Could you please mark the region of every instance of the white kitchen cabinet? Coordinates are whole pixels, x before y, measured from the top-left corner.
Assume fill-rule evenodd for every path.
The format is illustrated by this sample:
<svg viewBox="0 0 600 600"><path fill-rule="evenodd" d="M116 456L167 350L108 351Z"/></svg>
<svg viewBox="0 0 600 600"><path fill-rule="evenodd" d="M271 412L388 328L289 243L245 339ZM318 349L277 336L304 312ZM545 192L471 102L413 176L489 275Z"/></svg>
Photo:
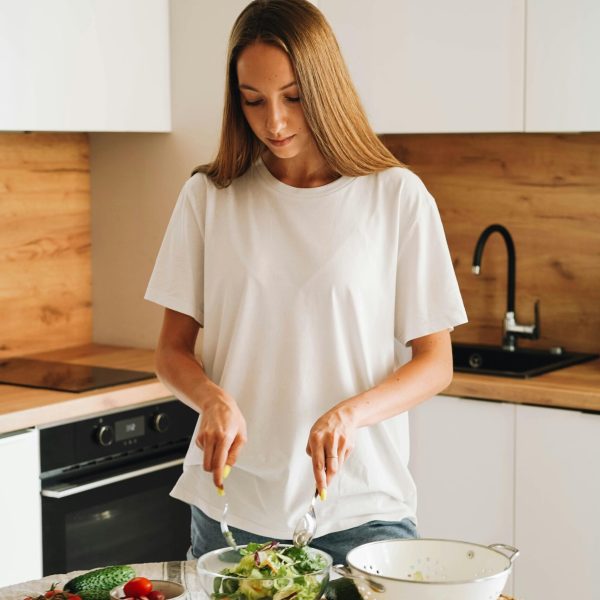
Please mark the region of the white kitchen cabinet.
<svg viewBox="0 0 600 600"><path fill-rule="evenodd" d="M167 0L0 0L0 80L2 84L0 103L0 131L93 131L165 132L171 129L170 107L169 8Z"/></svg>
<svg viewBox="0 0 600 600"><path fill-rule="evenodd" d="M525 129L529 132L600 131L600 2L596 0L527 0L526 103Z"/></svg>
<svg viewBox="0 0 600 600"><path fill-rule="evenodd" d="M363 0L317 0L316 4L323 11L335 32L357 89L376 132L397 133L505 132L523 130L525 0L458 0L451 2L436 0L380 0L366 4Z"/></svg>
<svg viewBox="0 0 600 600"><path fill-rule="evenodd" d="M514 424L515 406L511 404L465 399L446 396L437 396L415 407L409 412L411 445L410 469L417 485L419 531L422 536L458 539L482 544L501 543L513 544L514 442Z"/></svg>
<svg viewBox="0 0 600 600"><path fill-rule="evenodd" d="M411 448L410 469L417 486L417 513L419 534L423 537L453 539L488 545L495 543L514 544L514 434L515 406L511 404L458 398L446 396L437 396L415 407L409 412ZM505 588L506 593L512 593L512 575Z"/></svg>
<svg viewBox="0 0 600 600"><path fill-rule="evenodd" d="M38 431L33 429L0 436L0 472L1 476L0 507L0 587L42 577L42 549L39 444Z"/></svg>
<svg viewBox="0 0 600 600"><path fill-rule="evenodd" d="M516 545L522 552L515 564L515 596L529 600L555 600L566 598L581 600L597 600L600 592L600 415L574 411L518 405L516 436Z"/></svg>

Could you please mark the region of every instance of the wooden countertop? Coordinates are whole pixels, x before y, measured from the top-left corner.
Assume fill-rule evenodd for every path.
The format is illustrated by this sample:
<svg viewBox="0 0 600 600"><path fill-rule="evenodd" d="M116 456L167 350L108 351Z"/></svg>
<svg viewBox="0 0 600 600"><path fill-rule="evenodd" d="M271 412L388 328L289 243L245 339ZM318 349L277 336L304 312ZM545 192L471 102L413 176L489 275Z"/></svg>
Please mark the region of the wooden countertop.
<svg viewBox="0 0 600 600"><path fill-rule="evenodd" d="M600 358L592 361L554 371L528 379L521 379L455 372L451 385L442 393L449 395L461 397L503 401L515 403L539 405L543 406L600 412Z"/></svg>
<svg viewBox="0 0 600 600"><path fill-rule="evenodd" d="M10 385L0 385L0 434L21 429L65 421L119 408L132 406L172 396L168 389L155 378L122 385L103 388L80 393L64 392ZM154 371L154 351L151 350L91 344L29 355L28 357L81 364L147 371Z"/></svg>
<svg viewBox="0 0 600 600"><path fill-rule="evenodd" d="M30 427L52 424L111 410L145 403L171 396L167 388L155 378L138 382L80 393L70 393L8 385L0 385L0 434ZM442 393L454 396L540 405L544 406L600 412L600 359L524 380L460 373L455 373L453 383ZM153 371L154 350L91 344L30 355L35 358L118 368Z"/></svg>

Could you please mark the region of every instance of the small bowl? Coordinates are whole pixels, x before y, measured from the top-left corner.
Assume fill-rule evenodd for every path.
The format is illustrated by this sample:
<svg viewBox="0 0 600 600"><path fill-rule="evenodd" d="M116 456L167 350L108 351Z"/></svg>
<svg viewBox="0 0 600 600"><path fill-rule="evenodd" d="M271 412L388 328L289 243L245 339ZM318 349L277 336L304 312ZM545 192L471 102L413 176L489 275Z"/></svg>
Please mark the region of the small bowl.
<svg viewBox="0 0 600 600"><path fill-rule="evenodd" d="M179 583L167 580L155 580L151 580L153 591L159 591L165 595L165 600L179 600L184 598L186 591L185 587ZM124 588L125 584L113 588L110 592L110 596L112 600L121 600L125 597Z"/></svg>
<svg viewBox="0 0 600 600"><path fill-rule="evenodd" d="M329 554L313 548L308 549L311 554L321 556L324 560L325 566L321 569L299 576L293 576L265 578L237 577L226 575L220 573L224 568L235 566L241 558L238 552L234 551L230 547L206 553L197 560L197 573L201 587L209 599L213 600L225 597L240 588L249 590L249 597L270 600L282 589L286 586L300 586L304 588L310 588L314 593L310 599L306 593L303 597L309 600L316 600L320 599L329 580L332 559ZM288 544L279 544L279 548L285 548L291 546Z"/></svg>

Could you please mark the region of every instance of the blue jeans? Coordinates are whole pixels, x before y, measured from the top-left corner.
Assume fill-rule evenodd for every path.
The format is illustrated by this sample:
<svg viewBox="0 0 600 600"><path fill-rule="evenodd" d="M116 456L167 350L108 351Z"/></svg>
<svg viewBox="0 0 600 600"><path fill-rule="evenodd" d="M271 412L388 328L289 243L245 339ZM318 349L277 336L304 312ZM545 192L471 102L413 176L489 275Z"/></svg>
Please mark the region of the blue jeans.
<svg viewBox="0 0 600 600"><path fill-rule="evenodd" d="M415 524L408 518L399 522L377 521L371 521L362 525L342 531L330 533L314 539L310 546L326 552L332 556L334 564L345 563L346 554L354 547L373 541L402 538L416 538L418 535ZM192 506L191 538L192 544L187 557L189 559L197 558L206 553L226 546L220 527L218 522L210 518L196 507ZM238 545L244 545L250 542L268 542L272 539L233 527L229 527ZM291 540L280 540L285 543L291 543Z"/></svg>

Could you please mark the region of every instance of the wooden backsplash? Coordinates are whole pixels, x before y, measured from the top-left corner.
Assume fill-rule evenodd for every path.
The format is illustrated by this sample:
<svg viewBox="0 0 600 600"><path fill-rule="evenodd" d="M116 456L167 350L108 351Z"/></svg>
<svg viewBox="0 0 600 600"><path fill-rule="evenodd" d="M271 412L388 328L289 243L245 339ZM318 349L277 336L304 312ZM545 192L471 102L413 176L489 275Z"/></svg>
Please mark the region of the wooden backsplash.
<svg viewBox="0 0 600 600"><path fill-rule="evenodd" d="M532 322L534 299L540 299L542 339L534 342L520 341L523 346L545 347L559 345L574 350L600 352L600 134L547 135L525 134L469 134L461 135L383 135L385 143L422 178L438 202L470 322L454 331L453 340L499 343L506 302L506 252L502 239L496 234L489 239L484 252L481 276L471 275L470 266L477 237L486 226L496 222L505 225L513 235L517 252L516 301L517 318L524 323ZM0 358L91 342L92 336L89 142L86 134L54 133L0 134Z"/></svg>
<svg viewBox="0 0 600 600"><path fill-rule="evenodd" d="M501 223L511 232L516 248L516 314L519 322L532 323L534 300L540 299L541 338L536 341L518 341L524 347L562 346L571 350L600 352L600 133L560 135L537 134L393 135L383 136L383 140L396 156L420 176L436 199L443 220L448 241L470 322L456 329L452 336L455 341L478 342L496 344L500 342L502 321L506 306L507 255L502 237L494 233L489 239L483 253L481 274L477 277L470 272L475 244L481 231L489 224Z"/></svg>
<svg viewBox="0 0 600 600"><path fill-rule="evenodd" d="M0 358L91 342L92 332L90 186L89 143L87 134L55 133L0 133Z"/></svg>

